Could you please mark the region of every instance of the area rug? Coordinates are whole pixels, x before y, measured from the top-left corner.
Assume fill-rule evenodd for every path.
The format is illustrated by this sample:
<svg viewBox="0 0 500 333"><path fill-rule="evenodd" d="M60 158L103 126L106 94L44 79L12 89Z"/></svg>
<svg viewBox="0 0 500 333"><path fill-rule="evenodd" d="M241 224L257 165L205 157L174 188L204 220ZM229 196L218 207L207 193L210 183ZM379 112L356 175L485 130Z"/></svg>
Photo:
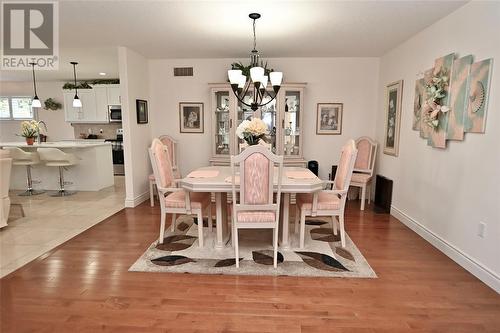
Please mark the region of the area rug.
<svg viewBox="0 0 500 333"><path fill-rule="evenodd" d="M350 238L346 234L346 248L341 248L340 237L332 234L331 220L319 218L306 220L306 235L305 249L298 249L297 236L292 233L291 240L291 248L288 250L278 249L278 268L273 268L272 230L249 229L239 231L240 257L240 267L236 268L235 264L234 249L231 245L229 239L224 249L215 249L213 245L215 238L215 227L210 234L205 222L205 243L203 248L198 248L197 225L197 219L189 216L182 216L177 219L177 228L172 234L169 227L162 245L155 241L135 263L130 267L128 271L207 274L293 276L309 276L363 278L375 278L376 274Z"/></svg>

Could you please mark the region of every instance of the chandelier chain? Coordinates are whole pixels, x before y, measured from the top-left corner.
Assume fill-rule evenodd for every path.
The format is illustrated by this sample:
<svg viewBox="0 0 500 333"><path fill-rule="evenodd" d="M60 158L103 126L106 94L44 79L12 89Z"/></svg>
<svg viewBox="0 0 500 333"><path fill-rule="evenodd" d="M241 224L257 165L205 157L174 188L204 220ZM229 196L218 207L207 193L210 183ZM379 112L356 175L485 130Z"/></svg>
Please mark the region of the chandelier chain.
<svg viewBox="0 0 500 333"><path fill-rule="evenodd" d="M254 36L253 41L253 50L256 50L256 21L257 20L253 19L253 38Z"/></svg>

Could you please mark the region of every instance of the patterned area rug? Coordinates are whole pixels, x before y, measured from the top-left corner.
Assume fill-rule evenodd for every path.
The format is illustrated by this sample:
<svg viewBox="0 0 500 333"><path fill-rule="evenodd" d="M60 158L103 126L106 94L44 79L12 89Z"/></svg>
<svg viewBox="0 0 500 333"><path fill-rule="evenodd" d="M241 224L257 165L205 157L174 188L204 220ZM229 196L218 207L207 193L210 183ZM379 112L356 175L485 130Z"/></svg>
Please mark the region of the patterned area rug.
<svg viewBox="0 0 500 333"><path fill-rule="evenodd" d="M197 233L197 218L182 216L177 219L177 229L172 234L169 227L163 244L159 244L156 240L137 261L130 267L128 271L155 272L167 272L205 274L258 275L318 276L362 278L376 278L375 273L350 238L346 236L346 248L341 248L340 237L332 234L331 220L319 218L310 219L306 220L306 236L305 249L301 250L297 249L298 245L297 235L292 235L291 250L278 249L278 269L273 268L272 230L248 229L239 230L240 256L240 268L236 268L235 263L234 250L229 241L224 249L217 249L213 247L215 236L215 226L211 235L205 222L205 245L202 249L198 247Z"/></svg>

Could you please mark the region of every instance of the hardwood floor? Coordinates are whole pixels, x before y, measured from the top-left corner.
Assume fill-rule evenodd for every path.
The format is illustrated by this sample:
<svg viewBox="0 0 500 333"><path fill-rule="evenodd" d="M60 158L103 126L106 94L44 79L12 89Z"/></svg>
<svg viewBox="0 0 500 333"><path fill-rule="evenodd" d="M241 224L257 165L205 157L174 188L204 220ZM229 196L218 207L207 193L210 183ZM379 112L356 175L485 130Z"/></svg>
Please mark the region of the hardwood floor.
<svg viewBox="0 0 500 333"><path fill-rule="evenodd" d="M0 308L1 332L95 332L104 330L122 332L347 332L500 332L500 296L392 217L373 213L368 206L364 213L359 211L358 203L350 203L346 218L346 230L377 274L379 279L222 276L128 272L127 270L157 236L159 223L159 207L151 208L146 203L135 209L125 209L0 280L1 304Z"/></svg>

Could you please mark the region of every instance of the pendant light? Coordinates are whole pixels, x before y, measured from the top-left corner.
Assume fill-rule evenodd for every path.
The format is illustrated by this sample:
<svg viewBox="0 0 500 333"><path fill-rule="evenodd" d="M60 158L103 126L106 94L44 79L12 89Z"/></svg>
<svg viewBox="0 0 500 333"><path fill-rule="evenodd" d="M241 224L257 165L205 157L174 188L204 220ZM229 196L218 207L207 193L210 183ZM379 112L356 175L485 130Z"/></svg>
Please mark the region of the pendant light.
<svg viewBox="0 0 500 333"><path fill-rule="evenodd" d="M74 78L75 94L73 102L73 107L80 108L82 107L82 103L78 96L77 91L76 71L76 64L77 66L78 62L71 62L69 63L73 65L74 73Z"/></svg>
<svg viewBox="0 0 500 333"><path fill-rule="evenodd" d="M249 13L249 18L253 20L253 49L250 54L250 72L248 76L243 75L241 70L234 69L228 70L228 77L233 91L238 100L243 104L250 107L254 111L275 99L281 86L283 76L283 72L270 72L268 77L265 73L265 69L261 65L259 53L256 48L256 34L255 30L256 24L256 20L262 16L258 13ZM246 103L244 100L251 87L253 89L250 92L252 96L250 103ZM269 81L275 94L270 93L266 88Z"/></svg>
<svg viewBox="0 0 500 333"><path fill-rule="evenodd" d="M31 106L33 108L39 108L41 107L41 103L37 95L36 84L35 70L34 69L35 64L36 63L32 62L30 64L32 67L32 71L34 90L34 97L32 101Z"/></svg>

